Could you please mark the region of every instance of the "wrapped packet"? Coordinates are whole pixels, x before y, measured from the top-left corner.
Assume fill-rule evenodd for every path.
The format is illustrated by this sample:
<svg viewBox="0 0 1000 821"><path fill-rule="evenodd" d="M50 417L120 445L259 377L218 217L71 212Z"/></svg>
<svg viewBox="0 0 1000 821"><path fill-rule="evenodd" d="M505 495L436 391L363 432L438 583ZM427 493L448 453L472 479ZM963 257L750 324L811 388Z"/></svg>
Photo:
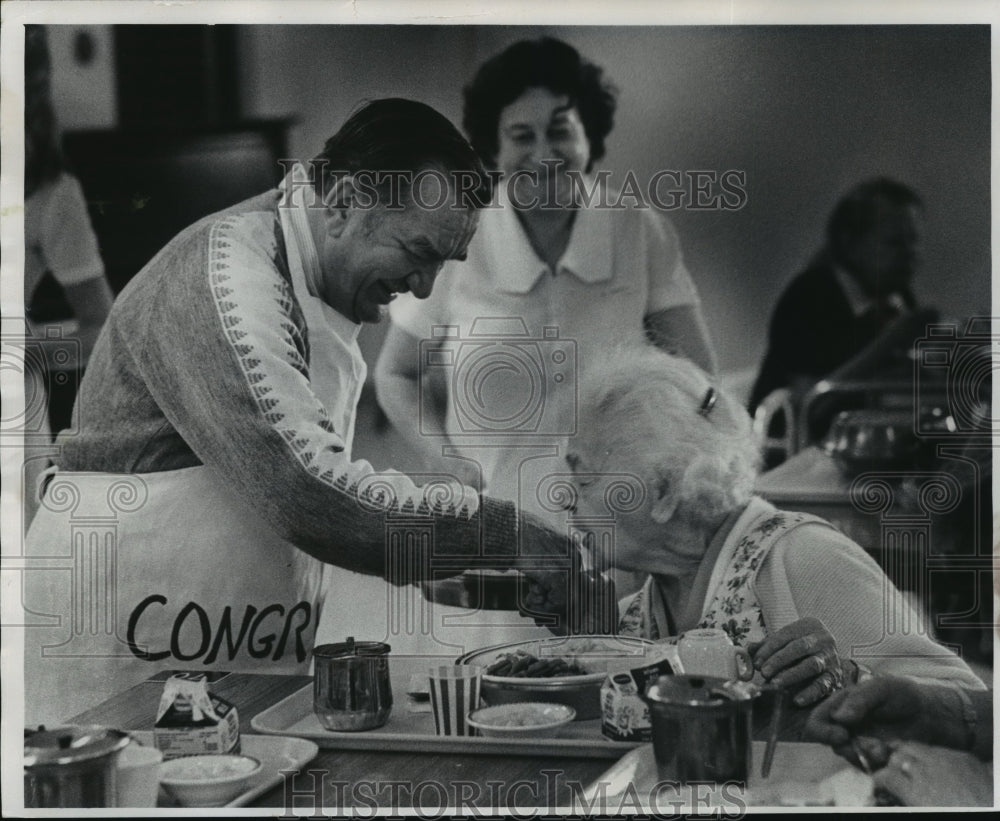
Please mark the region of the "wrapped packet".
<svg viewBox="0 0 1000 821"><path fill-rule="evenodd" d="M683 674L683 669L675 645L669 645L662 648L662 658L655 662L625 672L609 673L601 689L602 734L613 741L648 742L652 740L651 722L648 705L642 698L648 688L662 675Z"/></svg>
<svg viewBox="0 0 1000 821"><path fill-rule="evenodd" d="M166 681L160 701L154 726L154 745L163 752L164 759L201 754L223 754L240 752L240 740L238 712L235 705L209 692L207 679L202 674L181 674L172 676Z"/></svg>

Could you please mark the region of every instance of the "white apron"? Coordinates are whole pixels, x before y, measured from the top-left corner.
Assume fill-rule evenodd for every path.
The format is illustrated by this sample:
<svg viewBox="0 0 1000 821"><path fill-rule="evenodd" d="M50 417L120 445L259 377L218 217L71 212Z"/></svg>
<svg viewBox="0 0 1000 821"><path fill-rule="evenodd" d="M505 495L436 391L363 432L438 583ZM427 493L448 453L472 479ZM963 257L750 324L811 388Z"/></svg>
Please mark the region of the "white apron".
<svg viewBox="0 0 1000 821"><path fill-rule="evenodd" d="M274 673L308 673L324 586L322 576L332 572L363 604L384 593L385 581L326 566L277 536L250 505L230 491L225 478L206 465L179 470L144 474L55 473L26 538L26 555L46 558L24 573L26 610L56 618L34 619L55 625L25 628L25 716L27 724L62 720L165 669ZM366 373L353 325L308 292L295 242L287 243L293 286L309 329L311 386L345 441L349 458L357 403ZM367 638L364 606L349 629Z"/></svg>

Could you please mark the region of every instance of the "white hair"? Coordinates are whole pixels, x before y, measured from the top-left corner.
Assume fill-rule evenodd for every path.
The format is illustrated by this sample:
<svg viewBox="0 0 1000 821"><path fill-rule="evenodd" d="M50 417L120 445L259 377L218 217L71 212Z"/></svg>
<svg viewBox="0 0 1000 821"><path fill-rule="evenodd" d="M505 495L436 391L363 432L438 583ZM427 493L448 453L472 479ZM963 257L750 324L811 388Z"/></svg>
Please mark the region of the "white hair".
<svg viewBox="0 0 1000 821"><path fill-rule="evenodd" d="M585 439L607 448L606 455L583 454L593 465L602 460L611 469L644 473L643 480L659 482L673 497L673 511L684 510L686 516L712 520L745 505L751 497L759 466L759 452L752 434L750 416L737 401L714 385L712 378L688 360L664 353L650 345L644 349L616 352L590 370L580 385L581 418L587 427ZM715 390L715 405L706 413L699 413L711 388Z"/></svg>

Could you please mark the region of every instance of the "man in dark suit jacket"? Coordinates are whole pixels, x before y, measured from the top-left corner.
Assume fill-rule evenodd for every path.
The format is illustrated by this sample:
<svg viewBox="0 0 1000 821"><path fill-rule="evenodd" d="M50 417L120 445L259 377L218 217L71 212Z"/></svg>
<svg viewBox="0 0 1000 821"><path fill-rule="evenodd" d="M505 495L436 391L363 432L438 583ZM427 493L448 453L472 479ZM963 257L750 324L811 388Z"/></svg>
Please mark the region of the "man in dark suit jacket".
<svg viewBox="0 0 1000 821"><path fill-rule="evenodd" d="M821 378L855 379L871 372L880 351L890 353L894 343L911 341L926 318L914 313L916 304L909 285L918 263L920 199L909 187L888 179L880 178L859 184L840 201L832 213L827 228L827 244L808 268L791 282L779 300L771 320L768 349L753 390L750 405L751 413L772 390L788 386L799 398Z"/></svg>

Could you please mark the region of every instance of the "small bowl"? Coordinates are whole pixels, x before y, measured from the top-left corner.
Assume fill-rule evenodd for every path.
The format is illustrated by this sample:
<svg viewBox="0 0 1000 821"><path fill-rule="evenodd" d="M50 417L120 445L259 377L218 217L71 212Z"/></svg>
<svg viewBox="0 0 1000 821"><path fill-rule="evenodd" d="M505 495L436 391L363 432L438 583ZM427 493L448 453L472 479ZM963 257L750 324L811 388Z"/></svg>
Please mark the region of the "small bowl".
<svg viewBox="0 0 1000 821"><path fill-rule="evenodd" d="M185 807L212 807L223 806L245 791L251 778L258 773L262 766L260 761L249 756L228 754L222 755L205 754L182 757L166 761L160 766L160 784L169 795Z"/></svg>
<svg viewBox="0 0 1000 821"><path fill-rule="evenodd" d="M574 720L576 712L573 708L562 704L537 702L523 702L517 703L503 704L482 708L472 712L468 718L468 724L477 729L482 736L494 738L520 738L549 735L558 728L570 723Z"/></svg>

